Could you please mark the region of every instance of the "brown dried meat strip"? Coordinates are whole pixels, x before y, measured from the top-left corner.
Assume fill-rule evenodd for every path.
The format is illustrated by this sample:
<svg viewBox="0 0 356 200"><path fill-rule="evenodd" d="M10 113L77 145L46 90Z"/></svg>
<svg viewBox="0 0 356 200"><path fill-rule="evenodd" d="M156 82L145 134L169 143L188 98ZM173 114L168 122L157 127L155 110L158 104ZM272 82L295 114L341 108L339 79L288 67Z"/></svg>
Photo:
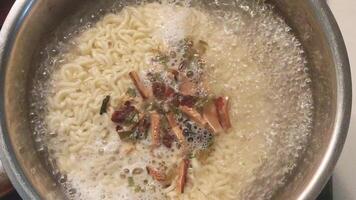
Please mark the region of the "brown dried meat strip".
<svg viewBox="0 0 356 200"><path fill-rule="evenodd" d="M147 99L151 97L151 93L149 89L144 85L139 76L137 72L133 71L129 72L129 75L134 84L139 92L143 99Z"/></svg>
<svg viewBox="0 0 356 200"><path fill-rule="evenodd" d="M219 97L215 100L215 104L219 119L219 121L222 127L225 131L232 127L229 114L229 98L226 96L223 97Z"/></svg>
<svg viewBox="0 0 356 200"><path fill-rule="evenodd" d="M180 193L184 193L185 183L186 185L187 179L187 175L189 163L190 163L188 159L183 159L180 164L179 167L178 178L177 187L177 191Z"/></svg>
<svg viewBox="0 0 356 200"><path fill-rule="evenodd" d="M151 122L151 134L152 144L154 147L158 147L160 144L160 116L157 112L153 112L150 114Z"/></svg>

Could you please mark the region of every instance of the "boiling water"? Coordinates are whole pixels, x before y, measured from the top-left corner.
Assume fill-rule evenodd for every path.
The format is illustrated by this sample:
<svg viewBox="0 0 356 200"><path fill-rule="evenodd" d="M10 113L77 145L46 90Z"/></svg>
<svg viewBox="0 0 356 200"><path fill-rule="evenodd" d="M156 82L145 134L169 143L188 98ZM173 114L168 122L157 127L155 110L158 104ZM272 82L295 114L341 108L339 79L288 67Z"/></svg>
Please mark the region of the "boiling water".
<svg viewBox="0 0 356 200"><path fill-rule="evenodd" d="M203 5L198 2L185 2L183 6L192 6L205 15L199 16L206 23L198 26L206 31L196 33L193 26L189 28L189 18L193 16L188 9L177 10L171 6L156 10L158 24L151 36L168 46L190 33L209 44L205 57L208 75L206 80L212 93L230 95L233 127L229 134L219 136L210 159L205 163L199 163L193 160L193 169L189 172L192 180L185 194L180 197L170 191L159 190L141 195L134 194L128 189L125 181L118 181L126 168L131 174L133 169L150 163L148 150L143 148L132 160L119 156L119 147L124 146L118 141L117 136L99 137L93 142L88 154L73 154L68 158L59 157L66 147L69 138L63 137L55 130L48 128L48 96L53 96L53 89L56 85L51 75L60 69L63 64L71 61L70 57L64 55L69 52L73 56L78 55L76 46L80 46L75 38L95 26L95 21L100 20L106 12L120 13L120 8L124 5L115 5L112 10L99 10L85 18L76 18L72 24L80 24L72 26L65 35L60 34L41 53L44 62L39 66L33 86L31 115L36 142L40 152L45 152L46 160L54 176L63 187L69 198L76 199L160 199L164 198L199 199L218 199L222 197L229 199L269 199L287 180L287 175L297 166L298 158L302 156L311 130L312 100L308 70L301 46L285 22L274 13L271 7L260 2L234 1L217 1ZM176 153L164 154L159 149L158 154L166 155L168 165L174 165ZM62 159L74 160L72 165L63 168ZM141 175L135 178L135 182L142 182L147 178ZM148 186L156 186L155 183L149 182Z"/></svg>

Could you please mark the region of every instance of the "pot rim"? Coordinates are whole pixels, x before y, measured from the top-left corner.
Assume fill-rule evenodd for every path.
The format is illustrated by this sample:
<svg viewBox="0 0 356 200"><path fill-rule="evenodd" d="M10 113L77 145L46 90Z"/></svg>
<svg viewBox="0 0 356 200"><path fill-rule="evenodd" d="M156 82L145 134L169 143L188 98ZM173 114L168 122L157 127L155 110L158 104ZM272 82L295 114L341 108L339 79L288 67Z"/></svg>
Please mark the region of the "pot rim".
<svg viewBox="0 0 356 200"><path fill-rule="evenodd" d="M351 113L352 95L351 72L347 53L344 41L341 32L331 11L325 0L309 0L310 7L315 15L330 46L334 62L336 66L337 100L335 122L332 135L328 147L318 168L313 176L306 186L304 190L299 194L298 199L302 200L309 199L315 199L322 189L330 177L333 170L340 155L347 135ZM12 48L19 29L34 4L37 0L28 0L26 1L16 1L6 19L0 33L0 123L1 127L0 132L0 157L6 172L14 187L23 199L41 199L39 195L25 175L16 159L14 151L9 138L5 119L4 92L5 76L8 53Z"/></svg>
<svg viewBox="0 0 356 200"><path fill-rule="evenodd" d="M8 61L8 54L11 50L15 41L17 34L24 20L28 14L36 0L30 0L26 1L15 1L15 2L7 16L0 33L0 102L0 158L7 175L11 182L13 186L19 194L23 199L41 199L40 196L29 181L22 170L16 158L14 150L11 144L7 129L6 120L4 100L5 99L4 90L6 67L5 67Z"/></svg>
<svg viewBox="0 0 356 200"><path fill-rule="evenodd" d="M336 103L337 101L334 126L330 141L318 168L305 188L298 197L298 199L303 200L309 199L313 200L318 196L329 179L339 158L343 148L348 132L352 107L352 81L349 61L347 52L343 37L335 18L325 0L310 0L309 3L311 8L319 22L323 33L325 34L327 42L331 48L331 51L335 65L336 79Z"/></svg>

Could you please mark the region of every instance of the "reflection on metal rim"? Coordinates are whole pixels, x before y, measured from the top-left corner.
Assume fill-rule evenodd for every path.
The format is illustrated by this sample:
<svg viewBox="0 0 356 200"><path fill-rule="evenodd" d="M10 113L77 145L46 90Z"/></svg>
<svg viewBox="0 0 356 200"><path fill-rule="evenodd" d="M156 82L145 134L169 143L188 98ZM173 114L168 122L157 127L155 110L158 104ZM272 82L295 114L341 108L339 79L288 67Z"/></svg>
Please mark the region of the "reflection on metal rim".
<svg viewBox="0 0 356 200"><path fill-rule="evenodd" d="M8 137L8 133L6 129L4 106L4 77L6 71L5 67L7 60L7 54L12 47L14 41L17 33L24 19L35 1L32 0L27 1L16 1L9 13L4 23L0 33L0 64L1 80L0 95L1 99L0 116L1 123L0 146L0 157L6 172L13 185L17 191L23 199L41 199L37 193L31 185L25 176L20 167L16 159L15 155Z"/></svg>

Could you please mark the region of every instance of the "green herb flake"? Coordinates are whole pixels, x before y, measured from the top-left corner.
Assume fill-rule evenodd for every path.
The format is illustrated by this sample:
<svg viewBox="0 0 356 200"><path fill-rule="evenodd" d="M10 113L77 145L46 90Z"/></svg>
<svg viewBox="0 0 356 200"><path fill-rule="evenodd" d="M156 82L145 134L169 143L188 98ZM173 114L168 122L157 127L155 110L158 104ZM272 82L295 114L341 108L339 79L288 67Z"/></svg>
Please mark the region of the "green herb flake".
<svg viewBox="0 0 356 200"><path fill-rule="evenodd" d="M144 105L144 109L147 111L157 111L159 113L165 113L164 109L163 108L160 103L156 102L157 101L153 101L151 102L150 102Z"/></svg>
<svg viewBox="0 0 356 200"><path fill-rule="evenodd" d="M194 106L200 111L208 104L211 103L212 99L210 96L205 96L200 98L196 101L196 102Z"/></svg>
<svg viewBox="0 0 356 200"><path fill-rule="evenodd" d="M206 51L208 47L208 43L202 40L199 40L197 46L197 50L202 54L204 54Z"/></svg>
<svg viewBox="0 0 356 200"><path fill-rule="evenodd" d="M133 187L135 185L133 177L128 177L128 185L129 187Z"/></svg>
<svg viewBox="0 0 356 200"><path fill-rule="evenodd" d="M130 140L132 133L132 131L121 131L123 132L118 132L119 136L121 140L126 141Z"/></svg>
<svg viewBox="0 0 356 200"><path fill-rule="evenodd" d="M131 112L127 118L125 119L124 123L130 125L137 123L138 123L139 119L139 114L137 110L136 110L132 112Z"/></svg>
<svg viewBox="0 0 356 200"><path fill-rule="evenodd" d="M162 82L163 80L160 74L158 73L154 73L153 76L153 80L155 81Z"/></svg>
<svg viewBox="0 0 356 200"><path fill-rule="evenodd" d="M142 109L146 111L151 111L152 109L152 102L144 102L142 105Z"/></svg>
<svg viewBox="0 0 356 200"><path fill-rule="evenodd" d="M135 98L137 96L136 91L134 88L128 88L127 92L126 93L127 95L133 98Z"/></svg>
<svg viewBox="0 0 356 200"><path fill-rule="evenodd" d="M157 57L157 61L161 63L162 64L166 64L168 62L169 58L167 55L162 54L158 56Z"/></svg>
<svg viewBox="0 0 356 200"><path fill-rule="evenodd" d="M153 61L156 62L157 62L161 64L166 68L168 68L167 62L168 63L170 58L169 57L169 56L159 51L158 50L158 55L154 57Z"/></svg>
<svg viewBox="0 0 356 200"><path fill-rule="evenodd" d="M140 186L138 185L137 184L134 190L136 193L141 192L142 192L142 190Z"/></svg>
<svg viewBox="0 0 356 200"><path fill-rule="evenodd" d="M133 116L132 121L134 123L138 123L139 121L139 114L137 113Z"/></svg>
<svg viewBox="0 0 356 200"><path fill-rule="evenodd" d="M161 120L161 129L164 130L164 131L169 129L170 127L168 121L166 117L163 117Z"/></svg>
<svg viewBox="0 0 356 200"><path fill-rule="evenodd" d="M151 185L149 189L154 192L156 192L156 187L153 185Z"/></svg>
<svg viewBox="0 0 356 200"><path fill-rule="evenodd" d="M136 140L140 139L140 134L138 130L137 131L137 127L130 136L130 140L132 141L136 141Z"/></svg>
<svg viewBox="0 0 356 200"><path fill-rule="evenodd" d="M107 110L108 104L110 100L110 96L108 95L103 99L102 104L100 110L100 115L101 115L107 112Z"/></svg>
<svg viewBox="0 0 356 200"><path fill-rule="evenodd" d="M188 155L188 159L192 159L196 157L197 156L193 153L189 153Z"/></svg>
<svg viewBox="0 0 356 200"><path fill-rule="evenodd" d="M209 138L207 144L207 148L210 148L214 143L214 136L213 136Z"/></svg>
<svg viewBox="0 0 356 200"><path fill-rule="evenodd" d="M170 108L170 109L173 113L175 116L181 116L182 113L181 112L177 106L172 105Z"/></svg>

